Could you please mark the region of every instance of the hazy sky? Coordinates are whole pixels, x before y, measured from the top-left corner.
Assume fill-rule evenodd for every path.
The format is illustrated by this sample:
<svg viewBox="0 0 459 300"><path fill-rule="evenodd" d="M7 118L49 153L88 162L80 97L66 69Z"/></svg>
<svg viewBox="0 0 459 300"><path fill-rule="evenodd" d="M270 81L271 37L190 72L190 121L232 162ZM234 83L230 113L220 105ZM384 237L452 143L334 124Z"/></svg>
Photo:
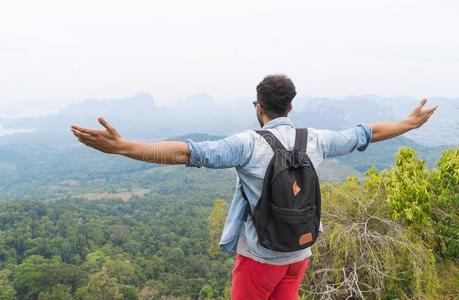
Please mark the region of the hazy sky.
<svg viewBox="0 0 459 300"><path fill-rule="evenodd" d="M191 1L147 1L81 0L75 1L59 0L19 1L0 1L0 111L4 114L15 110L30 110L54 108L90 97L105 98L129 96L140 91L151 93L159 104L172 104L190 94L201 92L208 93L218 100L227 101L242 96L252 96L255 92L255 87L265 74L281 72L288 74L294 80L300 95L339 97L360 94L459 97L459 1L434 0L392 1L344 0L328 1L238 1L197 0Z"/></svg>

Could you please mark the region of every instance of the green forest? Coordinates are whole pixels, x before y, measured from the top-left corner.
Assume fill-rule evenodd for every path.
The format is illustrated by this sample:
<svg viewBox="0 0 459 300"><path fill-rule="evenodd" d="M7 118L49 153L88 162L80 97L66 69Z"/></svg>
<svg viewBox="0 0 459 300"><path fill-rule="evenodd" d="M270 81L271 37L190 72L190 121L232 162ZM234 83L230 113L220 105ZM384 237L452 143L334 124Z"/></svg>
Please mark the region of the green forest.
<svg viewBox="0 0 459 300"><path fill-rule="evenodd" d="M123 187L128 191L147 186L149 190L141 195L131 195L128 200L116 199L90 200L86 197L71 195L50 200L27 199L0 202L0 299L84 299L230 299L231 269L235 258L218 250L218 242L232 194L235 180L233 171L185 169L181 167L156 167L148 170L141 175L131 174L130 186ZM343 183L322 183L322 191L324 232L313 249L313 259L301 288L301 299L459 299L459 149L444 150L432 168L410 148L400 148L393 165L382 171L372 168L368 169L363 177L350 177ZM121 177L92 182L92 186L104 184L110 193L116 181L123 185ZM91 185L79 189L90 191Z"/></svg>

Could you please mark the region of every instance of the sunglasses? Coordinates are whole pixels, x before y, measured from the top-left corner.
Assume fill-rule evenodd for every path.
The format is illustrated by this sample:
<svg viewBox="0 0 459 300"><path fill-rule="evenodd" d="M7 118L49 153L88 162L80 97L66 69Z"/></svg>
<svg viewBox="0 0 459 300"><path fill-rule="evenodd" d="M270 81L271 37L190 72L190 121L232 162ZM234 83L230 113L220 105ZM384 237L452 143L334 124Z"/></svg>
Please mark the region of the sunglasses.
<svg viewBox="0 0 459 300"><path fill-rule="evenodd" d="M257 101L253 101L252 103L256 109L257 104L258 105L260 105L260 107L263 107L263 105Z"/></svg>

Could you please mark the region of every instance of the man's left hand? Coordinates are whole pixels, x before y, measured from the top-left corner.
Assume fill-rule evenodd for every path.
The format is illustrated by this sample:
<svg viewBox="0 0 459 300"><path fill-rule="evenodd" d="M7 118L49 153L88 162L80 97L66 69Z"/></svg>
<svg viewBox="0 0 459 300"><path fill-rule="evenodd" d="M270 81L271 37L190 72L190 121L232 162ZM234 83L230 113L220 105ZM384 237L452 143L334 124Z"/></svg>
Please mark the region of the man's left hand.
<svg viewBox="0 0 459 300"><path fill-rule="evenodd" d="M423 108L427 102L427 99L422 99L418 106L412 111L407 120L413 128L418 128L428 121L437 108L437 106L436 105L432 107L427 109L423 109Z"/></svg>

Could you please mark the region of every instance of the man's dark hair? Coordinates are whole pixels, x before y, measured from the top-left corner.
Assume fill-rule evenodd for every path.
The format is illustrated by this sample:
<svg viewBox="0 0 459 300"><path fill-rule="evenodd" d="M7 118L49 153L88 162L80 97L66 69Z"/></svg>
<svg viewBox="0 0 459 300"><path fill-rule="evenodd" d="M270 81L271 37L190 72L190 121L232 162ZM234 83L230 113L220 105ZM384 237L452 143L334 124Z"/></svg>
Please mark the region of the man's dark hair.
<svg viewBox="0 0 459 300"><path fill-rule="evenodd" d="M281 74L267 75L257 86L257 100L265 110L266 115L271 119L288 115L287 114L289 105L296 95L295 87L292 81L286 75Z"/></svg>

